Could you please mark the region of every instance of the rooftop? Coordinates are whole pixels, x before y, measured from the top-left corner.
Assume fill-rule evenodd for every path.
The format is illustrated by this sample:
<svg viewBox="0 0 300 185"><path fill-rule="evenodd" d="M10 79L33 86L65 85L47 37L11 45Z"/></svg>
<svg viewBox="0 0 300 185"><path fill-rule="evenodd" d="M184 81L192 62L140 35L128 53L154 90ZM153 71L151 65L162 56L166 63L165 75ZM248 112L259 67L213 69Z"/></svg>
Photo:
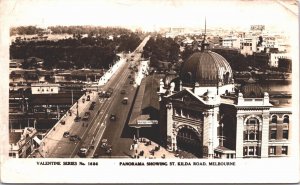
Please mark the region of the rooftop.
<svg viewBox="0 0 300 185"><path fill-rule="evenodd" d="M157 92L158 87L159 89L159 80L160 76L158 75L152 75L146 77L142 79L137 96L135 101L130 119L129 124L134 124L137 119L137 118L141 116L143 110L150 107L159 110L159 98Z"/></svg>

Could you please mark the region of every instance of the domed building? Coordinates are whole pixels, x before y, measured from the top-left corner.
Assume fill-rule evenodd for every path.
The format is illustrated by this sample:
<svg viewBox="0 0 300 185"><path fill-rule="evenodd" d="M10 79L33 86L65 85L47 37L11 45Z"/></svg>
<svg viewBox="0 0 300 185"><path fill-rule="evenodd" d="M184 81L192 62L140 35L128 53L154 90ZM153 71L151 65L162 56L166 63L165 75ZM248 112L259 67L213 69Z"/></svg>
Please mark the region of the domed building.
<svg viewBox="0 0 300 185"><path fill-rule="evenodd" d="M230 158L269 157L273 142L270 137L270 130L272 126L272 116L276 114L277 118L291 115L291 110L275 109L269 99L269 94L251 80L239 90L234 82L232 70L229 64L224 57L214 52L202 48L202 51L192 54L182 65L179 74L167 74L165 78L160 80L160 87L158 93L160 97L160 113L161 133L167 147L170 151L184 150L192 153L199 158ZM279 146L283 148L287 146Z"/></svg>

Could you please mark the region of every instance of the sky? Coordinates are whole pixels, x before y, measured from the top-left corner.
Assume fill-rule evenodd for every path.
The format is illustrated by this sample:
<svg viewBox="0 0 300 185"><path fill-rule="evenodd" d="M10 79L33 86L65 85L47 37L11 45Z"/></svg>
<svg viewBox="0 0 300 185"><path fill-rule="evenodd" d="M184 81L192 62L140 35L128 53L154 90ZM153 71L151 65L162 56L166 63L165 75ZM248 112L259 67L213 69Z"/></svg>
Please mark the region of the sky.
<svg viewBox="0 0 300 185"><path fill-rule="evenodd" d="M14 0L2 0L2 9L4 9L4 17L7 25L11 26L34 25L42 27L57 25L94 25L105 26L138 27L148 31L162 27L204 27L204 17L206 17L208 28L221 27L225 28L232 27L250 28L251 24L261 24L270 25L270 27L283 28L288 30L297 20L298 17L288 12L280 5L274 1L260 1L218 0L211 1L201 0L106 0Z"/></svg>

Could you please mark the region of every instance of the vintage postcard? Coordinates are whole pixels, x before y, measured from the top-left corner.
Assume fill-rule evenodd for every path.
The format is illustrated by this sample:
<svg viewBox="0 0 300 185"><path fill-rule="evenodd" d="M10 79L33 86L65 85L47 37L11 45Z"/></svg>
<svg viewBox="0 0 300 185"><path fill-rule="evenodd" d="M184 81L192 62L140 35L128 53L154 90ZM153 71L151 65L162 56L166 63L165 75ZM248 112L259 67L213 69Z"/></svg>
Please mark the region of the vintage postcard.
<svg viewBox="0 0 300 185"><path fill-rule="evenodd" d="M1 57L1 152L1 183L10 183L162 183L299 183L299 43L298 0L271 0L267 1L249 0L143 0L111 0L62 1L56 0L11 0L1 2Z"/></svg>

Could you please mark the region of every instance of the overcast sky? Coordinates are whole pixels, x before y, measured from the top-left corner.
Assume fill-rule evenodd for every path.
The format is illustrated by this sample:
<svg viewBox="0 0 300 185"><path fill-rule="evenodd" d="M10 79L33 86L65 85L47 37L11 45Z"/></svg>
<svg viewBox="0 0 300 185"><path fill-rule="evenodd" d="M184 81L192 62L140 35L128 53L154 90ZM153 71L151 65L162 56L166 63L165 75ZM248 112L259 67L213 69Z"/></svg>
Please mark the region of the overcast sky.
<svg viewBox="0 0 300 185"><path fill-rule="evenodd" d="M208 27L221 27L225 28L230 27L238 27L249 28L251 24L264 24L271 27L291 29L291 27L297 20L298 17L287 11L275 1L249 1L227 0L218 1L190 0L146 0L142 1L138 0L109 0L104 1L94 0L7 0L1 4L4 4L6 23L11 26L30 25L35 25L45 27L55 25L88 25L138 27L148 30L161 27L204 27L204 17L207 16L207 23Z"/></svg>

